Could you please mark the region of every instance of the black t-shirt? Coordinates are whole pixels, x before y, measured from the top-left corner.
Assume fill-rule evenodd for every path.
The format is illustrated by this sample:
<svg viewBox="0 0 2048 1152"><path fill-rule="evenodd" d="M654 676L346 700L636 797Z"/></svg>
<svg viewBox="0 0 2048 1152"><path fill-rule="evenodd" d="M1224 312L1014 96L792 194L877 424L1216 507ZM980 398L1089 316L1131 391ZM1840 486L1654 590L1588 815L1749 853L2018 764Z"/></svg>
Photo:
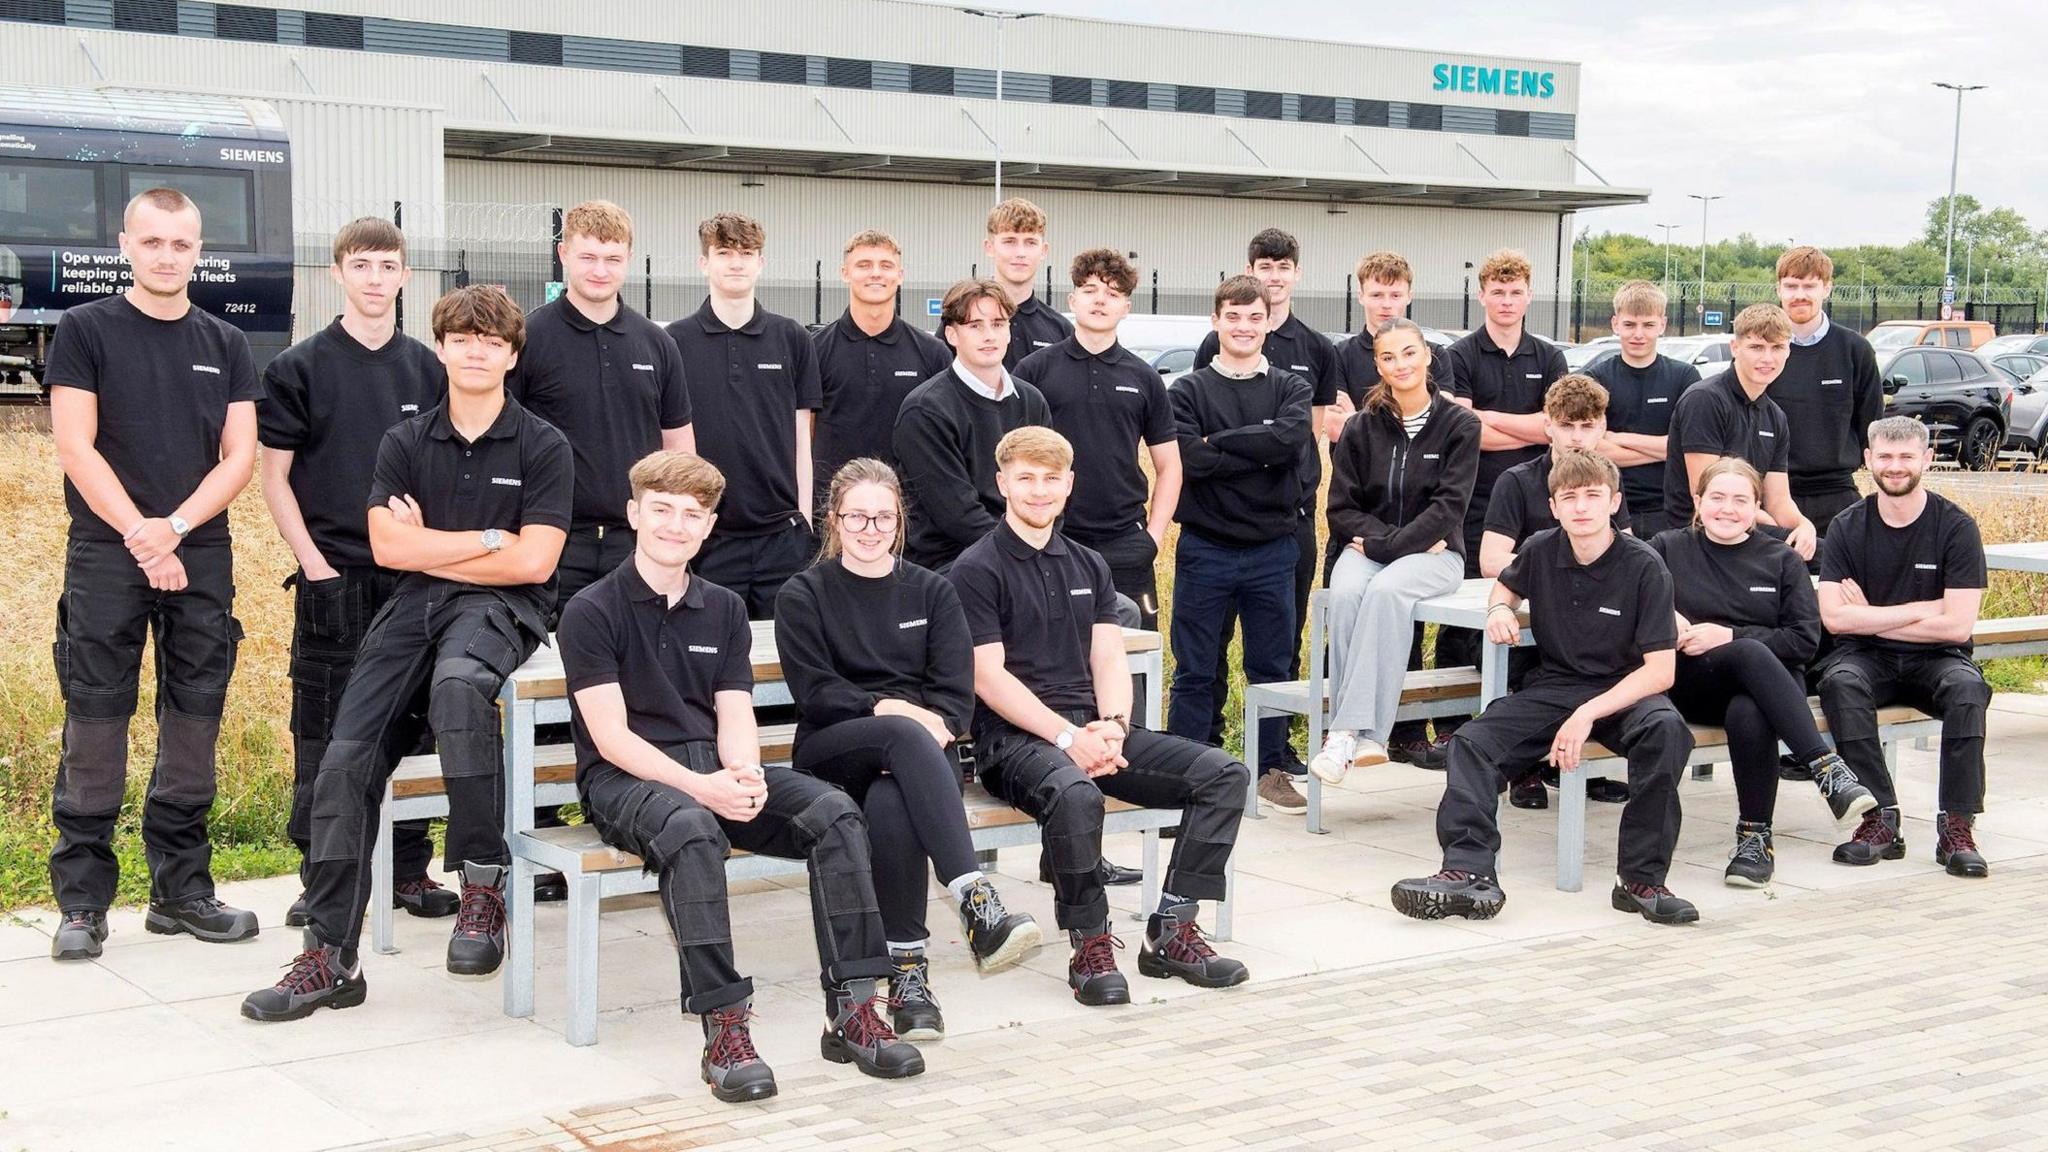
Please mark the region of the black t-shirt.
<svg viewBox="0 0 2048 1152"><path fill-rule="evenodd" d="M1033 385L1012 378L1000 401L987 398L962 381L952 366L914 389L899 410L893 439L908 507L905 541L906 558L936 571L951 563L965 547L987 534L1004 514L1005 503L996 481L995 448L1004 435L1020 426L1049 424L1049 411L1043 396Z"/></svg>
<svg viewBox="0 0 2048 1152"><path fill-rule="evenodd" d="M698 454L718 467L728 483L718 509L717 533L733 536L758 535L782 529L801 515L797 489L795 416L799 411L819 409L822 399L815 351L806 330L794 320L769 312L757 303L749 320L738 329L727 328L716 315L708 298L694 315L671 323L667 329L680 350L690 390Z"/></svg>
<svg viewBox="0 0 2048 1152"><path fill-rule="evenodd" d="M588 319L565 295L528 313L526 343L506 384L508 395L563 432L571 445L575 463L574 525L624 527L631 468L639 459L661 448L661 432L692 424L693 412L682 360L673 340L658 326L621 302L613 318L601 324Z"/></svg>
<svg viewBox="0 0 2048 1152"><path fill-rule="evenodd" d="M1719 544L1696 526L1663 531L1650 541L1672 574L1675 608L1692 623L1715 623L1730 627L1737 639L1756 639L1789 667L1801 667L1813 658L1821 631L1816 597L1805 562L1781 541L1756 530L1735 544Z"/></svg>
<svg viewBox="0 0 2048 1152"><path fill-rule="evenodd" d="M481 534L487 528L516 533L531 525L569 529L574 485L573 458L563 434L507 397L497 418L475 441L465 441L451 424L446 403L389 428L380 446L365 507L384 507L392 496L409 495L419 504L424 528ZM556 601L553 572L542 583L504 586L457 585L498 595L537 638L547 636L546 621ZM400 591L454 583L421 572L406 572L400 583Z"/></svg>
<svg viewBox="0 0 2048 1152"><path fill-rule="evenodd" d="M1517 414L1541 413L1547 387L1569 371L1561 351L1524 329L1514 350L1501 349L1483 325L1457 341L1442 354L1452 367L1452 394L1469 402L1475 410ZM1488 504L1497 479L1511 467L1546 454L1545 446L1533 445L1510 449L1482 451L1472 500L1469 504L1465 525L1468 543L1475 544L1483 531Z"/></svg>
<svg viewBox="0 0 2048 1152"><path fill-rule="evenodd" d="M717 740L716 692L752 690L751 633L744 603L735 593L694 575L673 607L641 577L635 563L628 560L578 593L564 608L556 636L570 697L579 786L601 759L574 694L597 685L618 684L626 706L628 730L658 748L667 749L688 742Z"/></svg>
<svg viewBox="0 0 2048 1152"><path fill-rule="evenodd" d="M1486 514L1485 531L1506 535L1518 545L1537 532L1559 527L1550 505L1549 480L1555 459L1547 452L1536 459L1510 469L1499 478ZM1612 518L1612 525L1617 532L1627 532L1631 524L1625 504Z"/></svg>
<svg viewBox="0 0 2048 1152"><path fill-rule="evenodd" d="M95 393L98 399L95 446L144 518L167 517L194 492L220 460L221 440L230 404L260 400L261 392L245 334L194 305L177 321L162 321L146 315L119 294L66 310L55 331L43 384ZM121 531L99 519L67 476L64 485L71 539L120 543ZM226 513L194 526L185 541L191 544L226 544L231 537Z"/></svg>
<svg viewBox="0 0 2048 1152"><path fill-rule="evenodd" d="M1370 333L1362 332L1334 347L1338 390L1348 396L1355 408L1363 410L1366 395L1381 378L1374 352L1374 336ZM1453 372L1446 350L1432 346L1428 380L1430 385L1437 390L1448 394L1452 392Z"/></svg>
<svg viewBox="0 0 2048 1152"><path fill-rule="evenodd" d="M1608 390L1607 426L1612 431L1665 437L1677 399L1700 376L1696 366L1658 354L1650 365L1640 368L1630 365L1619 355L1614 355L1587 369L1586 373ZM1664 509L1664 463L1648 463L1620 469L1628 511L1640 514L1655 513Z"/></svg>
<svg viewBox="0 0 2048 1152"><path fill-rule="evenodd" d="M1750 401L1733 368L1688 387L1674 407L1667 435L1667 456L1664 467L1664 506L1670 526L1683 526L1691 522L1694 506L1685 459L1687 452L1743 458L1764 475L1786 471L1790 437L1786 417L1767 393Z"/></svg>
<svg viewBox="0 0 2048 1152"><path fill-rule="evenodd" d="M1676 638L1671 575L1649 544L1618 533L1604 553L1587 566L1578 563L1568 537L1560 528L1532 535L1517 552L1516 559L1499 575L1499 582L1526 599L1541 664L1534 676L1609 687L1641 666L1647 653L1675 648Z"/></svg>
<svg viewBox="0 0 2048 1152"><path fill-rule="evenodd" d="M1286 320L1267 333L1261 349L1271 368L1300 377L1309 384L1311 409L1335 403L1340 381L1336 346L1323 334L1309 327L1291 310ZM1314 516L1321 483L1320 429L1312 429L1299 459L1302 482L1301 511ZM1200 343L1194 363L1195 369L1207 368L1220 349L1220 338L1212 329Z"/></svg>
<svg viewBox="0 0 2048 1152"><path fill-rule="evenodd" d="M934 337L895 318L882 332L870 338L847 313L812 335L821 385L821 401L813 440L814 486L822 495L839 467L854 458L871 457L896 466L893 436L896 417L904 398L921 383L946 370L952 359L951 350Z"/></svg>
<svg viewBox="0 0 2048 1152"><path fill-rule="evenodd" d="M1886 606L1943 599L1948 589L1982 589L1988 586L1987 566L1978 526L1970 515L1945 497L1927 491L1925 507L1913 523L1898 529L1885 523L1878 509L1878 496L1868 496L1839 513L1828 528L1821 547L1821 583L1853 579L1871 606ZM1952 651L1967 656L1974 648L1970 642L1957 645L1900 641L1871 636L1845 635L1838 638L1840 646L1876 648L1907 652Z"/></svg>
<svg viewBox="0 0 2048 1152"><path fill-rule="evenodd" d="M972 645L958 594L946 578L909 562L898 562L888 575L873 578L856 575L836 558L825 560L787 580L778 596L774 618L777 652L797 710L797 746L812 732L843 721L872 715L876 702L885 699L907 701L938 713L957 737L968 734L974 706Z"/></svg>
<svg viewBox="0 0 2048 1152"><path fill-rule="evenodd" d="M1854 489L1853 474L1860 468L1869 424L1882 417L1885 401L1874 351L1866 338L1832 321L1826 333L1813 345L1792 344L1783 371L1770 387L1770 396L1786 414L1791 430L1787 475L1796 496L1800 492Z"/></svg>
<svg viewBox="0 0 2048 1152"><path fill-rule="evenodd" d="M1119 537L1144 526L1149 486L1138 461L1138 444L1154 446L1175 441L1175 429L1165 387L1157 371L1117 342L1097 356L1072 338L1025 358L1015 376L1036 386L1048 402L1051 426L1073 443L1075 480L1063 530L1078 542L1101 541Z"/></svg>
<svg viewBox="0 0 2048 1152"><path fill-rule="evenodd" d="M1004 644L1005 667L1049 709L1095 711L1095 698L1091 660L1093 625L1117 623L1114 589L1108 566L1099 554L1054 532L1044 549L1035 549L1018 536L1006 520L960 555L947 574L958 592L973 645ZM988 708L980 707L973 724L979 735L998 717Z"/></svg>
<svg viewBox="0 0 2048 1152"><path fill-rule="evenodd" d="M383 436L392 425L440 405L448 387L445 369L431 347L399 332L373 351L354 339L338 320L278 355L263 372L264 396L258 408L260 442L267 448L294 453L288 480L313 543L332 567L361 567L375 564L368 539L365 503Z"/></svg>

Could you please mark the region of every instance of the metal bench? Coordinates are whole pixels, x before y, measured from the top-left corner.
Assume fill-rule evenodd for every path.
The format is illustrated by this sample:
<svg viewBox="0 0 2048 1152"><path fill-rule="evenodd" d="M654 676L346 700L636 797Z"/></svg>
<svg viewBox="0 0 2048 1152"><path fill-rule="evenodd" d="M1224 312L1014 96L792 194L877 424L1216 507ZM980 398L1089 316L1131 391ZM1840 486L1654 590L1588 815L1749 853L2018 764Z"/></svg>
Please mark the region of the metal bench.
<svg viewBox="0 0 2048 1152"><path fill-rule="evenodd" d="M1973 634L1974 656L1979 661L2003 658L2048 654L2048 614L2018 617L1979 619Z"/></svg>

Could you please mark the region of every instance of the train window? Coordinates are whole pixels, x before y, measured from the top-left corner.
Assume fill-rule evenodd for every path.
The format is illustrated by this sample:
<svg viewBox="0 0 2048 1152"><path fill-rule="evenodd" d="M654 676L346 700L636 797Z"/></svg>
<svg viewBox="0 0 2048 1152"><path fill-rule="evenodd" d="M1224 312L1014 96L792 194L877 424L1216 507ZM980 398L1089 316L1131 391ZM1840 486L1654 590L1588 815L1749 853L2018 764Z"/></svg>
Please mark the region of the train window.
<svg viewBox="0 0 2048 1152"><path fill-rule="evenodd" d="M29 161L13 158L0 158L0 239L99 244L101 238L96 167L88 165Z"/></svg>
<svg viewBox="0 0 2048 1152"><path fill-rule="evenodd" d="M203 241L206 248L218 250L248 250L254 248L254 231L252 217L252 182L248 174L236 172L211 172L177 168L131 168L126 171L127 193L130 198L151 187L168 186L183 192L195 202L201 212Z"/></svg>

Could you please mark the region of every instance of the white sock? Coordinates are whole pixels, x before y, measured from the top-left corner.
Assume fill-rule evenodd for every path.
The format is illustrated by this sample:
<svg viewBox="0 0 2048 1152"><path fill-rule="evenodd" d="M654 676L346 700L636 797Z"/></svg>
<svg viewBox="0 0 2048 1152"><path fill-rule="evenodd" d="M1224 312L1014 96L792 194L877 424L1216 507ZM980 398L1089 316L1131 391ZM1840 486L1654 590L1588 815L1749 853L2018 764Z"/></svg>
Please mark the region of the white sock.
<svg viewBox="0 0 2048 1152"><path fill-rule="evenodd" d="M968 890L975 884L983 880L985 876L981 870L972 870L957 877L946 885L956 902L966 899Z"/></svg>

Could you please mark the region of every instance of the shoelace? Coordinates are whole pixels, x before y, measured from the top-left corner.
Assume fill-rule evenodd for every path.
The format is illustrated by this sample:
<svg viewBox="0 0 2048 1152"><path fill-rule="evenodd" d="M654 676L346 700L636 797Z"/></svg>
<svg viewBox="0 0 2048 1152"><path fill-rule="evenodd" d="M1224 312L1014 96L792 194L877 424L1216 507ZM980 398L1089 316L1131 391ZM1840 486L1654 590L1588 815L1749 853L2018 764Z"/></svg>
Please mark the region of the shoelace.
<svg viewBox="0 0 2048 1152"><path fill-rule="evenodd" d="M63 922L64 927L77 926L87 928L94 928L93 914L89 912L77 911L65 914Z"/></svg>
<svg viewBox="0 0 2048 1152"><path fill-rule="evenodd" d="M1842 760L1835 759L1827 762L1827 767L1815 773L1815 780L1824 796L1831 798L1840 793L1850 790L1858 785L1858 781Z"/></svg>
<svg viewBox="0 0 2048 1152"><path fill-rule="evenodd" d="M928 989L927 978L928 968L924 962L898 964L894 969L891 979L892 1004L899 1006L906 1004L929 1002L931 998Z"/></svg>
<svg viewBox="0 0 2048 1152"><path fill-rule="evenodd" d="M1944 816L1944 834L1951 851L1961 850L1973 852L1979 851L1974 842L1973 827L1969 822L1952 816Z"/></svg>
<svg viewBox="0 0 2048 1152"><path fill-rule="evenodd" d="M875 1011L876 998L871 997L858 1003L839 1030L850 1045L859 1048L874 1048L897 1039L893 1030Z"/></svg>
<svg viewBox="0 0 2048 1152"><path fill-rule="evenodd" d="M395 887L396 894L408 896L423 896L429 893L443 890L443 886L429 877L422 877L398 883Z"/></svg>
<svg viewBox="0 0 2048 1152"><path fill-rule="evenodd" d="M1180 925L1175 933L1166 943L1164 949L1172 958L1184 962L1203 962L1216 956L1213 948L1208 945L1199 926L1191 921Z"/></svg>
<svg viewBox="0 0 2048 1152"><path fill-rule="evenodd" d="M1876 845L1888 845L1895 839L1893 828L1882 818L1881 809L1873 809L1864 816L1852 837L1854 842Z"/></svg>
<svg viewBox="0 0 2048 1152"><path fill-rule="evenodd" d="M1008 914L993 886L984 881L971 886L968 896L969 908L976 922L992 930L999 927Z"/></svg>
<svg viewBox="0 0 2048 1152"><path fill-rule="evenodd" d="M1651 885L1635 882L1631 882L1625 885L1628 891L1639 899L1650 901L1674 895L1667 887L1660 885Z"/></svg>
<svg viewBox="0 0 2048 1152"><path fill-rule="evenodd" d="M1731 854L1731 859L1760 864L1764 862L1766 857L1766 841L1760 833L1746 833L1739 834L1738 842Z"/></svg>
<svg viewBox="0 0 2048 1152"><path fill-rule="evenodd" d="M752 1042L748 1024L753 1014L749 1008L736 1008L727 1010L715 1010L711 1013L715 1028L710 1047L710 1059L712 1064L722 1067L731 1067L757 1061L760 1057Z"/></svg>
<svg viewBox="0 0 2048 1152"><path fill-rule="evenodd" d="M504 906L502 893L490 886L464 884L455 934L494 935L504 922Z"/></svg>
<svg viewBox="0 0 2048 1152"><path fill-rule="evenodd" d="M336 973L328 964L323 950L317 948L303 951L293 961L287 974L279 980L276 986L279 990L295 994L320 991L336 984Z"/></svg>
<svg viewBox="0 0 2048 1152"><path fill-rule="evenodd" d="M1125 946L1113 933L1106 932L1102 934L1085 938L1076 953L1073 965L1074 969L1085 976L1092 976L1116 971L1114 951Z"/></svg>
<svg viewBox="0 0 2048 1152"><path fill-rule="evenodd" d="M1462 883L1474 879L1474 874L1459 870L1445 869L1434 875L1431 879Z"/></svg>

